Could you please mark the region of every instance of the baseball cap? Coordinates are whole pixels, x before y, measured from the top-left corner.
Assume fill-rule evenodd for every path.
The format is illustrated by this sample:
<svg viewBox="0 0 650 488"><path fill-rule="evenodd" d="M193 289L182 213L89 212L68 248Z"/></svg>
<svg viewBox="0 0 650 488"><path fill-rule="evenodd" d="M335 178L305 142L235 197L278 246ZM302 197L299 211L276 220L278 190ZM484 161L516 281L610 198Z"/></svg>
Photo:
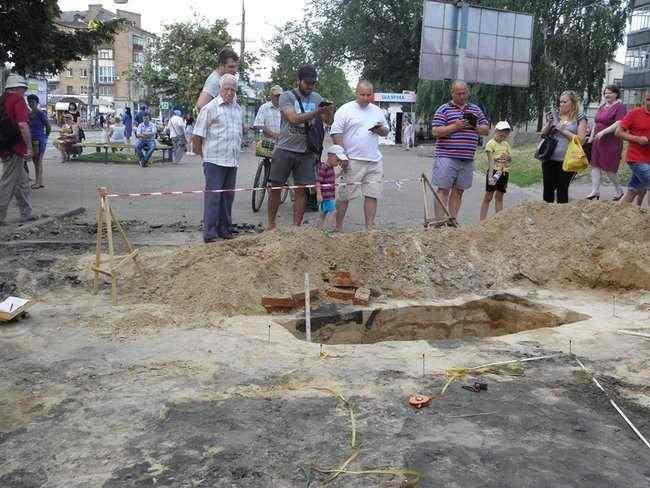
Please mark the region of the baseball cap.
<svg viewBox="0 0 650 488"><path fill-rule="evenodd" d="M18 88L29 88L26 80L23 76L16 74L10 74L6 80L5 89Z"/></svg>
<svg viewBox="0 0 650 488"><path fill-rule="evenodd" d="M339 145L332 145L327 149L327 153L336 155L338 159L347 161L348 159L347 155L346 155L343 147Z"/></svg>
<svg viewBox="0 0 650 488"><path fill-rule="evenodd" d="M318 77L317 76L317 72L315 68L311 65L303 65L298 71L298 79L310 82L316 82Z"/></svg>
<svg viewBox="0 0 650 488"><path fill-rule="evenodd" d="M501 121L497 123L495 127L496 130L512 130L510 124L506 121Z"/></svg>

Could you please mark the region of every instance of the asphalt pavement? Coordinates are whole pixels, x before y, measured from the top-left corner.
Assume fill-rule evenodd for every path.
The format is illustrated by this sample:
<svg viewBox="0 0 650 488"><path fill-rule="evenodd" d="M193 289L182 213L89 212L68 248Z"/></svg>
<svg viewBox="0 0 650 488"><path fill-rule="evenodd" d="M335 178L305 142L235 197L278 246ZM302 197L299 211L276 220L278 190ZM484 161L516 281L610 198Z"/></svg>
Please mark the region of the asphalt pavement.
<svg viewBox="0 0 650 488"><path fill-rule="evenodd" d="M173 190L201 190L204 184L201 161L198 156L185 156L180 164L160 163L146 169L133 165L73 161L62 164L57 150L52 146L53 134L48 145L45 162L45 188L33 191L34 214L57 214L82 206L87 209L84 219L94 221L98 200L96 187L104 186L117 193L151 192ZM140 197L113 200L112 206L120 219L145 221L151 224L168 224L179 221L200 223L202 215L202 194L160 197ZM421 226L423 222L423 198L420 181L413 181L402 185L386 184L379 206L376 223L378 227L406 227ZM407 151L398 146L383 146L385 179L417 178L423 173L430 175L433 165L432 146L423 146ZM476 174L473 187L465 193L459 221L465 224L478 223L480 205L484 190L484 176ZM236 195L233 210L233 221L237 223L262 224L266 223L266 201L259 213L252 212L250 192L241 192ZM237 178L237 187L251 187L259 160L254 156L254 147L244 149ZM526 200L540 198L538 190L522 189L511 185L505 198L505 206L510 207ZM346 229L357 230L364 226L361 199L351 203L346 220ZM286 226L291 224L291 203L281 205L277 225ZM17 219L18 213L13 201L9 208L8 220ZM306 224L315 224L317 213L307 213ZM100 132L89 132L89 140L99 140Z"/></svg>

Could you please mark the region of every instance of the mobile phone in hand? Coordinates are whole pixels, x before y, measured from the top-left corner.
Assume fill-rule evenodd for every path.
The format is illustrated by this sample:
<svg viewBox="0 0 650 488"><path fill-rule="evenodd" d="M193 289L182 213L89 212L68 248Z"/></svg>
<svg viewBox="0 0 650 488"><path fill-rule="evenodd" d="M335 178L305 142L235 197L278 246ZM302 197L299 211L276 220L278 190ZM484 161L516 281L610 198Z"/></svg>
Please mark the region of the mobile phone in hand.
<svg viewBox="0 0 650 488"><path fill-rule="evenodd" d="M327 101L322 101L319 103L319 107L328 107L333 105L333 102Z"/></svg>

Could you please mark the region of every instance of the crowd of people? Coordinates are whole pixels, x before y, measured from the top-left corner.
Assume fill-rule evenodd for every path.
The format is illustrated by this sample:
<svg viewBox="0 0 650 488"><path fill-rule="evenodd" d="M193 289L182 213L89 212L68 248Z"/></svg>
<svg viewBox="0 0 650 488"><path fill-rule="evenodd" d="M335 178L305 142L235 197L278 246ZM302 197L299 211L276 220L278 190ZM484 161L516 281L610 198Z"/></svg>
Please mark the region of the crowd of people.
<svg viewBox="0 0 650 488"><path fill-rule="evenodd" d="M391 131L382 110L373 103L374 87L369 80L360 80L356 86L355 99L337 108L314 90L319 75L312 65L304 65L297 71L294 88L285 90L279 86L271 87L269 101L260 107L252 127L262 131L262 141L271 153L267 229L275 229L282 188L291 180L297 186L314 186L322 228L342 231L350 201L362 197L366 229L373 229L382 192L384 169L379 140ZM569 202L569 187L577 173L567 170L565 159L572 143L579 143L590 157L592 188L586 199L599 199L603 175L611 181L616 191L614 201L641 203L650 184L650 92L645 99L645 106L627 112L621 101L619 88L609 84L604 90L604 103L599 107L591 130L586 116L580 111L578 95L571 91L560 93L558 109L550 112L542 132L544 143L537 156L541 160L543 196L545 202L565 203ZM243 111L237 100L239 56L228 47L219 53L217 67L207 78L195 105L196 119L175 110L165 126L173 147L173 162L179 162L185 153L201 156L205 181L203 224L204 243L233 238L232 208L245 127ZM462 203L463 193L473 185L476 153L483 140L491 135L490 123L480 106L471 102L468 84L456 80L451 87L450 100L436 109L432 119L432 134L436 141L431 181L439 197L434 203L437 220L444 223L446 215L457 219ZM0 189L0 224L4 221L10 200L15 197L23 220L31 219L31 190L43 188L43 156L51 128L46 116L38 108L38 97L30 96L24 104L27 83L20 75L12 74L8 78L0 109L16 127L12 141L0 140L0 152L4 165ZM485 176L485 193L480 210L480 221L486 220L493 199L496 212L503 209L512 163L512 149L508 140L512 129L506 120L495 123L493 135L484 146L487 169ZM105 142L130 144L132 137L140 166L146 167L156 146L158 128L143 105L134 116L128 107L122 117L107 117L103 123ZM72 112L65 115L56 143L65 161L74 155L83 132ZM292 223L302 225L307 203L307 189L295 188ZM628 142L626 160L633 173L626 192L617 177L624 142ZM414 123L405 119L403 130L404 150L413 147ZM25 159L32 159L35 170L35 182L30 186ZM323 144L327 127L333 144L324 151Z"/></svg>

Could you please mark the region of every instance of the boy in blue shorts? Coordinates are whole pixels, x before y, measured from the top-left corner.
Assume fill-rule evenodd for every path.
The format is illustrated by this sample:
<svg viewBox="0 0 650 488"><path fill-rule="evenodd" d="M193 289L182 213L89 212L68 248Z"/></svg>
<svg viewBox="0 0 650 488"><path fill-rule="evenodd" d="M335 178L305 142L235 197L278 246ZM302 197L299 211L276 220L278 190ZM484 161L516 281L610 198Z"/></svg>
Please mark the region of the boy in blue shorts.
<svg viewBox="0 0 650 488"><path fill-rule="evenodd" d="M331 145L327 151L327 161L319 163L317 171L316 186L316 194L320 212L319 227L326 229L335 227L336 207L335 199L336 195L335 182L336 180L334 168L340 165L342 161L348 160L343 148L339 145Z"/></svg>

